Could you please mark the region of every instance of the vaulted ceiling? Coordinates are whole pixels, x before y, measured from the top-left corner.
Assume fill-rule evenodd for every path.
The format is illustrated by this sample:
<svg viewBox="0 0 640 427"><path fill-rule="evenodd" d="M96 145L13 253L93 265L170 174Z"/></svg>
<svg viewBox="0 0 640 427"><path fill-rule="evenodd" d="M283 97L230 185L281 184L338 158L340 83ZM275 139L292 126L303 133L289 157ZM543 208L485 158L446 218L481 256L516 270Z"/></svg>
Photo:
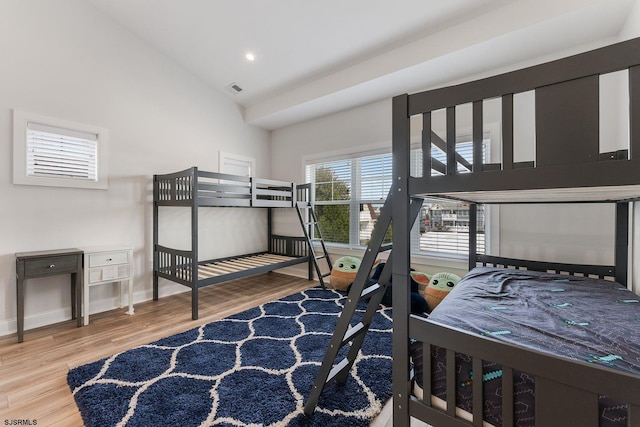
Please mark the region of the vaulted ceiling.
<svg viewBox="0 0 640 427"><path fill-rule="evenodd" d="M194 74L211 87L224 93L244 108L246 122L268 129L274 129L403 93L421 90L499 70L506 70L598 46L615 40L637 0L321 0L89 0L95 6L153 47ZM256 56L254 61L247 60L245 55L250 52ZM241 89L240 93L229 88L232 83Z"/></svg>

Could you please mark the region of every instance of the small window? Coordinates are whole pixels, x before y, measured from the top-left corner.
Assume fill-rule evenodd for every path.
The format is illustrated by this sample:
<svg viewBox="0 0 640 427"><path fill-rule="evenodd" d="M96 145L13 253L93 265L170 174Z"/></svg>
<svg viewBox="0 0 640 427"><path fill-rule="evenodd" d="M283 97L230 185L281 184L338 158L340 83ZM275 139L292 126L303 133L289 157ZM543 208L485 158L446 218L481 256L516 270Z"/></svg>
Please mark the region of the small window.
<svg viewBox="0 0 640 427"><path fill-rule="evenodd" d="M14 110L13 147L13 184L101 189L107 189L107 129L75 123Z"/></svg>

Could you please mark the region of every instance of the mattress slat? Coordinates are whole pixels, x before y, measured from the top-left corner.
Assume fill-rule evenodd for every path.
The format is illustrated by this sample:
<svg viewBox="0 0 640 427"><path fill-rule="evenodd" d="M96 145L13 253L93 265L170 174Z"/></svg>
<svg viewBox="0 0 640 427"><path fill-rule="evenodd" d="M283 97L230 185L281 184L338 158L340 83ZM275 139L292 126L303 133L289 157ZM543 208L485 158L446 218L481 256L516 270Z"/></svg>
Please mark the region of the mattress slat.
<svg viewBox="0 0 640 427"><path fill-rule="evenodd" d="M295 259L295 257L290 257L281 255L264 253L266 254L257 254L244 257L232 258L226 260L214 261L198 265L198 280L221 276L255 268L263 267Z"/></svg>

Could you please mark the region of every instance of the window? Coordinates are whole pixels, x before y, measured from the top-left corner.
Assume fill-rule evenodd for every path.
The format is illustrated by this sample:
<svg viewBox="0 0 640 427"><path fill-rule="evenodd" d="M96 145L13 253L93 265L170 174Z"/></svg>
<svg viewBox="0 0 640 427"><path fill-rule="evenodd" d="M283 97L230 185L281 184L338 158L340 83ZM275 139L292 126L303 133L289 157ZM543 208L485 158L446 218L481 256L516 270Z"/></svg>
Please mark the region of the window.
<svg viewBox="0 0 640 427"><path fill-rule="evenodd" d="M14 110L13 131L13 184L103 189L107 189L107 129L75 123Z"/></svg>
<svg viewBox="0 0 640 427"><path fill-rule="evenodd" d="M342 244L351 244L351 233L352 191L353 161L349 159L315 164L307 166L307 181L314 184L317 215L320 229L326 242Z"/></svg>
<svg viewBox="0 0 640 427"><path fill-rule="evenodd" d="M412 249L414 253L447 255L452 256L464 256L468 255L469 239L469 204L450 200L432 200L426 199L423 204L418 220L418 227L414 227L412 239ZM477 253L485 253L486 243L485 235L486 213L484 205L478 205L477 216ZM471 164L473 163L473 151L472 142L468 141L456 142L456 151ZM413 150L411 160L411 168L413 176L422 176L422 150ZM434 159L446 164L446 153L433 146L431 155ZM483 159L487 159L487 148L490 141L486 138L483 142ZM458 164L458 172L463 173L469 171ZM432 175L439 174L432 170Z"/></svg>
<svg viewBox="0 0 640 427"><path fill-rule="evenodd" d="M390 153L377 153L368 155L354 155L347 158L316 162L308 162L306 166L306 179L315 186L315 207L319 223L325 242L352 247L361 247L367 245L392 183L392 157ZM423 207L412 231L412 244L414 254L442 256L463 257L468 253L469 211L469 204L452 201L432 200L425 200ZM481 204L478 208L478 252L484 252L485 242L484 235L485 213ZM422 150L411 150L411 172L413 176L421 176ZM472 143L464 141L456 144L458 151L467 161L472 162ZM434 147L431 156L444 162L444 153ZM392 234L390 229L385 238L385 242L392 241Z"/></svg>

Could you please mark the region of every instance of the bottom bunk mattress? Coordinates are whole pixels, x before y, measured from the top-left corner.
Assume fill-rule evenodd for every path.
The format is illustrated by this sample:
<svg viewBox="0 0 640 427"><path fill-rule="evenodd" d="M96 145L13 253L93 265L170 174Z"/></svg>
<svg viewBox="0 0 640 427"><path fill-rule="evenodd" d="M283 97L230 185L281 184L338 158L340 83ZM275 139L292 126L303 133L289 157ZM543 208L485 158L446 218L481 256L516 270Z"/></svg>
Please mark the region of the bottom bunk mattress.
<svg viewBox="0 0 640 427"><path fill-rule="evenodd" d="M428 317L431 321L550 354L609 367L640 376L640 298L618 283L592 278L519 270L480 267L471 271L450 293ZM519 426L535 426L535 379L525 372L514 371L514 423ZM484 420L492 425L501 426L501 366L483 361ZM456 353L456 405L464 411L471 412L472 398L471 385L474 379L471 367L471 357ZM446 358L444 350L434 345L431 349L431 385L433 398L446 400ZM626 426L627 408L601 395L599 399L600 426ZM422 343L414 342L411 346L417 386L422 388Z"/></svg>

